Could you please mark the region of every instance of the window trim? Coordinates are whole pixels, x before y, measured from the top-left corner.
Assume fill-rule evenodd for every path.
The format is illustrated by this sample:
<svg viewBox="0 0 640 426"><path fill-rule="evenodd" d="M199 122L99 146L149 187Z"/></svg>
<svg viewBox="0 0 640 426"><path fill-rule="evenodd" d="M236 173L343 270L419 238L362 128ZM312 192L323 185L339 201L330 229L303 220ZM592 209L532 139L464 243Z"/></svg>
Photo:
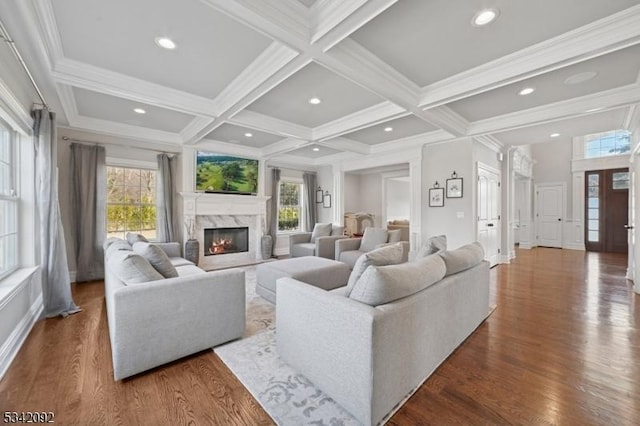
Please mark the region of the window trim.
<svg viewBox="0 0 640 426"><path fill-rule="evenodd" d="M16 130L6 122L0 118L0 128L8 134L9 140L9 154L8 159L10 186L10 195L0 193L0 200L8 202L15 205L15 232L9 232L3 236L16 235L16 244L8 249L13 249L15 255L15 263L11 265L5 270L0 272L0 281L19 269L21 263L20 254L20 236L21 224L19 184L17 170L18 172L18 134Z"/></svg>

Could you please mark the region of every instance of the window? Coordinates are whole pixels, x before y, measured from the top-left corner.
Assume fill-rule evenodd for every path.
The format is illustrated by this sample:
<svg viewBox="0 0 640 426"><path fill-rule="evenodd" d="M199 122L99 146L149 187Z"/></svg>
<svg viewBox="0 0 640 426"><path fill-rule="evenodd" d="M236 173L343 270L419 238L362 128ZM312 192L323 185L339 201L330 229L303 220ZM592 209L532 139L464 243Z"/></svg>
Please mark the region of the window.
<svg viewBox="0 0 640 426"><path fill-rule="evenodd" d="M148 169L117 167L108 166L107 171L107 237L114 237L125 238L127 232L133 232L140 233L149 239L155 239L156 235L156 171Z"/></svg>
<svg viewBox="0 0 640 426"><path fill-rule="evenodd" d="M17 134L0 120L0 278L5 276L16 269L18 265L18 202L16 180L16 146Z"/></svg>
<svg viewBox="0 0 640 426"><path fill-rule="evenodd" d="M299 231L301 226L302 210L301 200L302 188L302 184L294 182L280 182L279 191L278 231Z"/></svg>
<svg viewBox="0 0 640 426"><path fill-rule="evenodd" d="M594 158L608 156L625 154L630 152L630 132L625 130L617 130L604 133L591 135L585 137L585 158Z"/></svg>

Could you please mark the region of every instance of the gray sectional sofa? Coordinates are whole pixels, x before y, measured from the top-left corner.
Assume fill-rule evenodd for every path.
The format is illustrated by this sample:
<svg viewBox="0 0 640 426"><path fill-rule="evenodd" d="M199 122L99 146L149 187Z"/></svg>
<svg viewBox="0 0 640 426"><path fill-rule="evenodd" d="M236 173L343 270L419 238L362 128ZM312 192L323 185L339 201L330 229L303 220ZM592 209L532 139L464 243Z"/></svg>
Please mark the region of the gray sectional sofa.
<svg viewBox="0 0 640 426"><path fill-rule="evenodd" d="M489 267L480 244L476 243L457 250L440 252L399 264L366 267L364 271L355 271L363 265L356 265L353 271L361 276L349 281L349 285L332 291L326 291L291 278L282 278L277 281L277 351L283 360L314 383L365 425L377 425L397 408L483 321L489 313Z"/></svg>
<svg viewBox="0 0 640 426"><path fill-rule="evenodd" d="M119 380L183 357L241 337L245 328L245 274L241 269L206 272L180 256L180 243L159 243L148 245L141 241L133 245L124 240L110 239L105 243L105 294L114 373L115 380ZM172 277L166 279L162 273Z"/></svg>

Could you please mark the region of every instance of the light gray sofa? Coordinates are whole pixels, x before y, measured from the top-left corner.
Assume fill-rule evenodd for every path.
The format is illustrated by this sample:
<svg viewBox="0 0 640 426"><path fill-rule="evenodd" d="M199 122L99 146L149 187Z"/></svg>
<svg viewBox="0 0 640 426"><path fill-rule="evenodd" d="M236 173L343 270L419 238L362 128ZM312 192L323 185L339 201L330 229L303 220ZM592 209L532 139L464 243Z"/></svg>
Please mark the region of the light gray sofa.
<svg viewBox="0 0 640 426"><path fill-rule="evenodd" d="M245 272L239 269L205 272L180 256L180 243L160 243L154 244L164 251L177 272L177 277L156 279L148 282L126 283L129 271L122 271L122 264L135 261L141 268L154 267L143 263L146 259L133 255L132 247L125 240L119 240L116 247L109 248L115 242L112 238L105 243L105 294L114 373L114 379L119 380L183 357L241 337L245 327ZM133 281L142 281L136 277Z"/></svg>
<svg viewBox="0 0 640 426"><path fill-rule="evenodd" d="M321 257L333 260L335 257L335 241L346 238L343 234L344 232L344 227L330 224L332 223L322 224L319 223L315 225L313 232L302 232L289 235L289 253L291 257L297 257L314 256Z"/></svg>
<svg viewBox="0 0 640 426"><path fill-rule="evenodd" d="M376 425L391 414L408 395L428 378L439 365L483 322L489 312L489 265L477 255L478 245L474 245L475 260L468 262L464 259L467 254L451 255L455 251L436 254L411 262L387 266L369 266L349 293L349 287L326 291L290 278L280 278L277 283L277 350L280 357L293 368L306 377L365 425ZM393 301L378 304L386 298ZM358 288L361 279L365 285Z"/></svg>
<svg viewBox="0 0 640 426"><path fill-rule="evenodd" d="M335 242L335 260L345 263L352 269L360 256L385 244L390 244L402 242L403 247L403 261L407 262L409 251L409 241L401 242L401 230L395 230L389 231L383 228L377 228L367 227L362 238L348 238L339 240Z"/></svg>

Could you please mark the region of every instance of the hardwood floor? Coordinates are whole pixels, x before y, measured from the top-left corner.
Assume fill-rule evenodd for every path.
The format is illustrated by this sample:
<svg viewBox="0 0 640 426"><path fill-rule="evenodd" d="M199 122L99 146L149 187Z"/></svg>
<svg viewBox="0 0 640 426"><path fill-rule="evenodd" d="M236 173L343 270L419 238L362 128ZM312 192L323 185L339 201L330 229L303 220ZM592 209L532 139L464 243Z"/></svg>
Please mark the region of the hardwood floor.
<svg viewBox="0 0 640 426"><path fill-rule="evenodd" d="M390 425L463 424L588 424L627 425L640 424L640 296L633 293L631 284L625 280L626 255L538 248L533 250L520 250L514 263L492 269L492 298L498 308L430 378L390 421ZM0 407L2 411L53 411L58 424L96 425L171 424L272 424L269 417L212 351L206 351L121 382L113 381L102 282L73 285L74 299L85 311L65 319L50 319L37 323L4 379L0 383Z"/></svg>

